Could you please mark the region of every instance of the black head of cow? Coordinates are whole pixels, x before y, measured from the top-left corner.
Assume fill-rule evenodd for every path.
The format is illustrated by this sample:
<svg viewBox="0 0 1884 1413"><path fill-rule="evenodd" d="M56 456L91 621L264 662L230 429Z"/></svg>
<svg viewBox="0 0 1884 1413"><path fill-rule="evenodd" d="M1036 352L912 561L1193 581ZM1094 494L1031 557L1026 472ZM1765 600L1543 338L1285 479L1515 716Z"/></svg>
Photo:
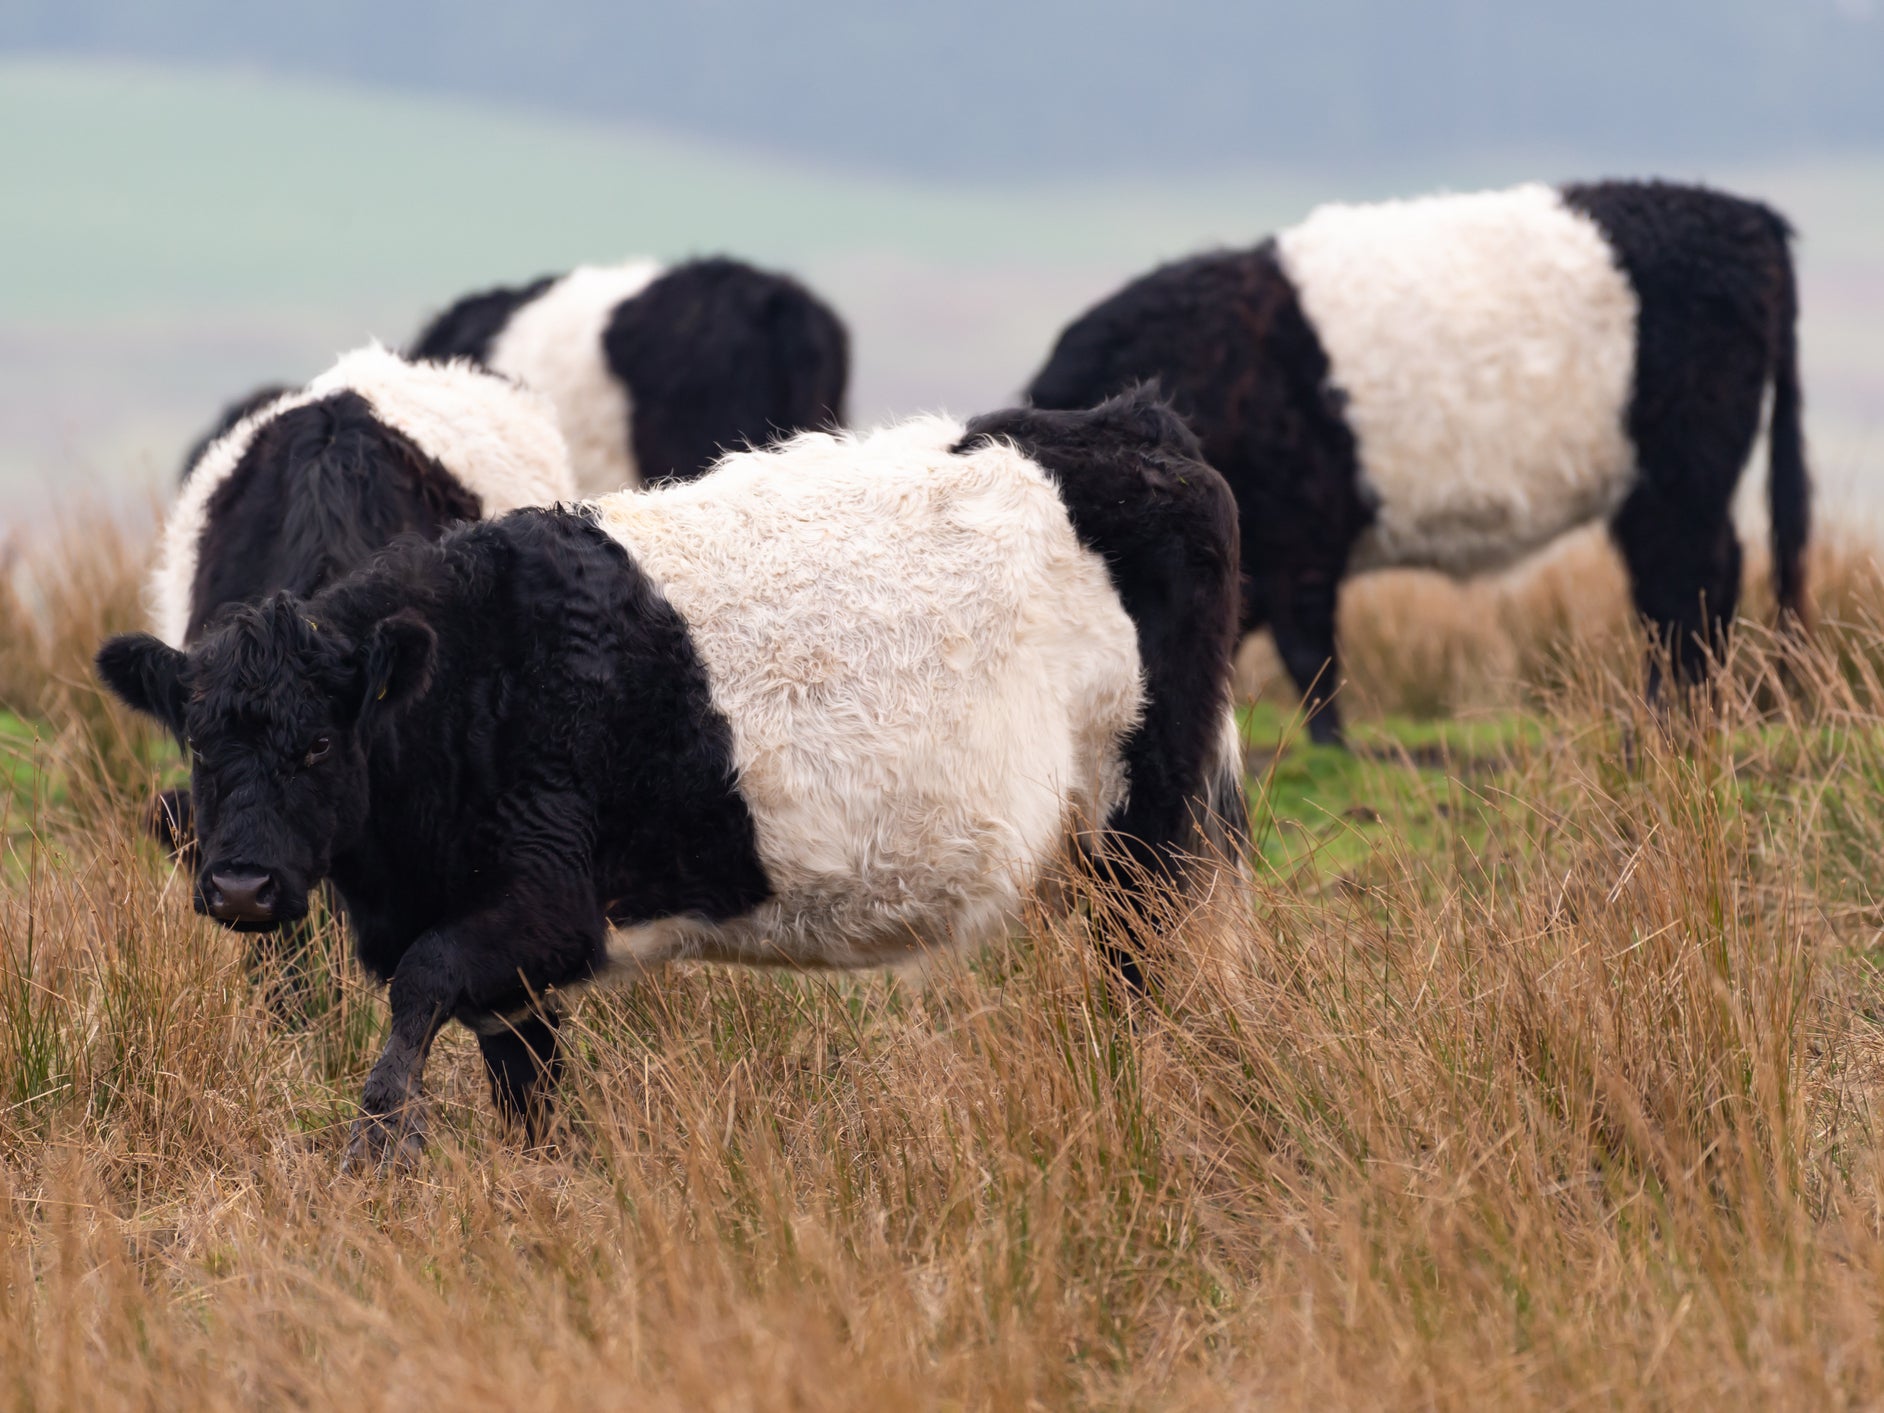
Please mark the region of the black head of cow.
<svg viewBox="0 0 1884 1413"><path fill-rule="evenodd" d="M333 856L363 831L369 811L368 749L375 733L426 692L437 643L431 627L408 611L379 619L355 639L319 623L311 606L286 593L221 615L212 631L185 653L141 632L111 638L96 655L99 677L125 704L159 719L188 746L192 766L192 809L200 860L195 898L197 910L241 931L266 931L306 915L310 889L329 872Z"/></svg>

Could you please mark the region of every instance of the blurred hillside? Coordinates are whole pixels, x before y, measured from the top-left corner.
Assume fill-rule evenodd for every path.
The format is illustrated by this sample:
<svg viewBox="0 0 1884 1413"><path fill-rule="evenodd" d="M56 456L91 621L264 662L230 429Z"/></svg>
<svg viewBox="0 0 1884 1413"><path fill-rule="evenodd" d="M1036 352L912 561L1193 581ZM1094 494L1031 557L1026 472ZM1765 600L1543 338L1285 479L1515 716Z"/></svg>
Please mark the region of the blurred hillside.
<svg viewBox="0 0 1884 1413"><path fill-rule="evenodd" d="M1021 184L873 175L629 125L550 117L534 111L224 70L0 59L0 169L7 173L7 220L1 221L0 402L0 519L16 519L79 482L122 492L169 478L177 452L225 399L266 378L302 379L369 334L397 343L429 312L465 289L641 251L669 257L723 250L798 269L838 305L856 334L855 413L865 420L937 406L967 413L1010 399L1043 357L1057 329L1087 304L1151 262L1216 242L1248 243L1321 201L1599 173L1604 169L1512 155L1401 161L1348 170L1305 163L1245 164L1209 175L1070 176ZM1705 178L1767 197L1792 215L1802 232L1808 398L1823 479L1835 489L1884 484L1884 155L1666 165L1664 175Z"/></svg>
<svg viewBox="0 0 1884 1413"><path fill-rule="evenodd" d="M599 0L345 0L287 7L234 0L12 0L0 10L0 49L257 65L278 71L524 103L555 111L660 124L667 129L896 172L1011 177L1212 171L1253 162L1387 164L1493 151L1555 152L1585 164L1775 159L1809 151L1884 147L1884 19L1873 0L1322 0L958 0L948 5L896 6L869 0L696 0L663 6Z"/></svg>

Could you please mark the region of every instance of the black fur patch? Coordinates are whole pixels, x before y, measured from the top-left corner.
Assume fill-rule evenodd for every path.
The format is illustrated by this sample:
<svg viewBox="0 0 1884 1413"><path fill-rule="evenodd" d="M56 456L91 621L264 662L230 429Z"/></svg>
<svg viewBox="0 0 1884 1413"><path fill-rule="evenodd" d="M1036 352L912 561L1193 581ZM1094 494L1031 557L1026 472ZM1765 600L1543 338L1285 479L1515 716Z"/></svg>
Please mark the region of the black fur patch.
<svg viewBox="0 0 1884 1413"><path fill-rule="evenodd" d="M211 428L206 432L186 451L180 466L179 484L187 482L197 463L212 444L232 429L236 424L294 389L285 384L265 384L224 408Z"/></svg>
<svg viewBox="0 0 1884 1413"><path fill-rule="evenodd" d="M722 451L767 444L798 432L842 425L849 369L848 334L835 313L797 281L717 257L675 266L617 308L603 336L608 365L629 391L633 410L631 434L634 458L645 483L691 479L707 469Z"/></svg>
<svg viewBox="0 0 1884 1413"><path fill-rule="evenodd" d="M1090 411L1008 410L971 420L958 453L995 439L1009 441L1054 478L1079 541L1103 559L1123 605L1135 624L1147 695L1144 717L1123 745L1130 791L1105 828L1127 855L1158 877L1176 873L1174 854L1197 851L1199 815L1220 791L1220 749L1237 633L1237 506L1226 482L1200 459L1198 441L1158 397L1141 389L1110 400Z"/></svg>
<svg viewBox="0 0 1884 1413"><path fill-rule="evenodd" d="M1741 553L1731 520L1731 499L1757 436L1764 393L1770 379L1774 390L1769 487L1774 553L1781 608L1803 614L1803 555L1809 515L1809 482L1804 461L1796 348L1796 289L1785 219L1759 203L1700 187L1655 182L1606 182L1564 187L1564 201L1598 225L1640 301L1635 378L1626 424L1637 453L1640 481L1614 521L1615 536L1629 567L1637 608L1658 627L1684 676L1705 671L1704 647L1720 648L1739 593Z"/></svg>
<svg viewBox="0 0 1884 1413"><path fill-rule="evenodd" d="M174 719L192 748L192 801L201 840L197 906L242 929L296 923L322 879L340 896L363 965L390 983L391 1035L364 1088L356 1154L381 1152L396 1118L418 1094L427 1052L441 1024L455 1017L479 1031L495 1096L532 1139L540 1136L557 1067L552 990L588 977L604 963L606 923L691 915L722 921L749 912L771 894L751 814L736 784L732 729L713 704L708 675L682 619L628 554L584 514L552 508L466 525L435 541L403 536L367 567L307 600L288 593L233 607L184 655L143 634L112 639L98 654L100 675L131 703Z"/></svg>
<svg viewBox="0 0 1884 1413"><path fill-rule="evenodd" d="M367 400L355 391L343 391L281 414L259 427L240 461L209 499L192 590L186 640L194 640L213 617L230 604L254 601L280 589L307 596L359 565L401 533L414 531L433 536L454 521L477 518L482 508L477 496L403 434L376 418Z"/></svg>
<svg viewBox="0 0 1884 1413"><path fill-rule="evenodd" d="M587 518L561 510L527 510L453 532L434 545L404 542L372 568L310 602L307 612L356 642L393 611L410 612L437 634L430 686L369 748L372 813L363 835L336 851L332 876L358 932L362 961L387 976L416 937L485 907L522 907L561 918L596 945L568 952L565 938L532 940L533 927L499 943L459 1003L501 1011L522 1003L518 972L535 988L568 983L598 963L602 920L647 921L681 913L723 920L747 912L770 895L751 814L735 785L731 728L713 705L706 671L679 616L620 546Z"/></svg>
<svg viewBox="0 0 1884 1413"><path fill-rule="evenodd" d="M480 365L487 363L491 346L519 308L537 298L555 282L557 276L544 276L521 286L494 288L462 297L433 319L416 338L406 355L413 360L444 361L459 357Z"/></svg>
<svg viewBox="0 0 1884 1413"><path fill-rule="evenodd" d="M1157 385L1196 433L1205 457L1227 480L1240 513L1243 632L1272 626L1280 655L1312 708L1311 730L1322 739L1339 735L1334 704L1320 705L1335 682L1335 604L1351 548L1373 517L1361 489L1358 451L1330 378L1330 362L1276 256L1272 241L1250 251L1209 253L1171 264L1136 280L1067 327L1027 395L1036 408L1086 408L1141 382Z"/></svg>

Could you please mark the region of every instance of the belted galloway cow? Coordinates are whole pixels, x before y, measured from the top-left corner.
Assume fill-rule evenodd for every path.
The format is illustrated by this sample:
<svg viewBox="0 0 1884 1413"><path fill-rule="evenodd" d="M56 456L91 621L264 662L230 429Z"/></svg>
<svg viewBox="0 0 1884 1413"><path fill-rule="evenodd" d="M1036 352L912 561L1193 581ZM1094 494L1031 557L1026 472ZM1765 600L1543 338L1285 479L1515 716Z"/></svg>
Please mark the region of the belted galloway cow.
<svg viewBox="0 0 1884 1413"><path fill-rule="evenodd" d="M1707 189L1654 182L1600 182L1323 208L1256 248L1201 255L1156 269L1105 300L1067 327L1027 394L1037 408L1081 408L1145 380L1157 383L1198 433L1207 459L1229 480L1241 512L1244 632L1271 627L1280 657L1303 694L1316 740L1338 741L1336 602L1344 578L1376 567L1426 567L1463 577L1511 565L1579 525L1606 520L1628 570L1635 604L1685 681L1699 681L1723 645L1740 595L1741 555L1730 506L1771 392L1769 500L1776 593L1784 619L1802 619L1810 492L1801 429L1796 287L1786 220L1764 205Z"/></svg>
<svg viewBox="0 0 1884 1413"><path fill-rule="evenodd" d="M1166 885L1202 890L1236 864L1247 820L1230 686L1237 575L1236 507L1180 419L1140 392L1080 412L1006 411L961 424L932 416L864 435L807 434L773 449L734 454L697 482L459 526L432 543L409 538L312 596L285 591L226 612L184 650L146 634L114 637L98 653L99 673L117 695L188 739L201 854L195 905L233 928L272 929L299 917L322 878L339 893L364 966L390 983L391 1034L366 1083L350 1151L356 1162L413 1157L423 1140L422 1074L433 1038L452 1019L476 1030L500 1110L538 1134L561 1059L555 994L618 962L641 968L673 957L795 967L868 968L1001 936L1071 851L1139 900ZM1144 983L1132 938L1111 935L1126 980Z"/></svg>

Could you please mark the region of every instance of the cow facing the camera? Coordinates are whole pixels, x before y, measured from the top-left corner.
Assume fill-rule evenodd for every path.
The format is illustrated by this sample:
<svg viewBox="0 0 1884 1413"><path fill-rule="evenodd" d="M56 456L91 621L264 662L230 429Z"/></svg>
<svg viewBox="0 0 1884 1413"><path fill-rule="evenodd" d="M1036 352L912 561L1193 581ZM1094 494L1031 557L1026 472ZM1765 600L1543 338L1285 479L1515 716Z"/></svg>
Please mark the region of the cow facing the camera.
<svg viewBox="0 0 1884 1413"><path fill-rule="evenodd" d="M1740 593L1741 555L1730 507L1771 390L1769 494L1776 594L1787 619L1803 616L1809 486L1802 441L1794 276L1786 221L1765 206L1700 187L1611 181L1322 209L1253 250L1206 254L1152 271L1068 326L1027 395L1038 408L1084 407L1140 381L1156 382L1195 428L1207 458L1232 485L1241 513L1244 632L1271 627L1281 659L1302 691L1316 740L1339 740L1336 601L1347 574L1398 565L1466 576L1506 567L1583 523L1607 519L1630 576L1634 601L1685 680L1699 680L1722 645Z"/></svg>
<svg viewBox="0 0 1884 1413"><path fill-rule="evenodd" d="M352 351L303 389L264 388L226 411L221 427L190 457L180 492L163 526L149 593L152 632L175 648L194 642L227 608L281 591L310 596L357 567L403 532L436 537L449 525L530 505L573 499L576 488L552 411L538 396L466 364L412 363L377 346ZM167 790L157 805L157 832L178 847L189 832L188 793Z"/></svg>
<svg viewBox="0 0 1884 1413"><path fill-rule="evenodd" d="M301 916L319 879L339 891L365 967L390 982L391 1036L366 1085L351 1158L410 1157L421 1143L421 1076L434 1035L452 1018L476 1030L499 1108L536 1130L560 1064L553 993L597 974L609 956L643 966L673 958L817 968L873 967L1001 936L1071 845L1127 889L1202 883L1247 827L1230 685L1236 586L1235 505L1179 418L1137 396L1078 413L1006 412L967 423L924 418L864 437L809 434L773 450L733 454L701 482L462 526L435 543L406 542L311 599L285 593L229 614L185 653L144 634L113 638L97 656L113 692L194 741L193 787L202 842L196 907L236 928L272 928ZM1140 980L1130 948L1116 959Z"/></svg>
<svg viewBox="0 0 1884 1413"><path fill-rule="evenodd" d="M410 350L414 358L466 358L539 390L556 408L582 492L592 495L701 475L724 451L763 445L802 431L842 426L849 369L846 328L829 306L793 279L723 257L664 267L650 260L578 268L567 274L467 296L441 314L420 334Z"/></svg>

